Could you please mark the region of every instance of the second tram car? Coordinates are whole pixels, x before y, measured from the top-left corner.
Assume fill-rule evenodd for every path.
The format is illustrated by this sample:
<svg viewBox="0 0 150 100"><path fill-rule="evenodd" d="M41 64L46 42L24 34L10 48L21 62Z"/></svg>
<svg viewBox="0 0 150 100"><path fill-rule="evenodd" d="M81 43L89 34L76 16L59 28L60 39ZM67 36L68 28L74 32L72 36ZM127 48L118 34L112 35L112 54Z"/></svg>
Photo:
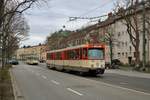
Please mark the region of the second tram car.
<svg viewBox="0 0 150 100"><path fill-rule="evenodd" d="M47 62L47 67L52 68L59 70L76 71L82 73L87 73L87 72L95 75L99 74L103 74L105 70L105 56L104 54L105 50L105 46L101 44L84 44L86 45L82 45L71 47L66 48L57 50L47 51L47 57L46 64Z"/></svg>

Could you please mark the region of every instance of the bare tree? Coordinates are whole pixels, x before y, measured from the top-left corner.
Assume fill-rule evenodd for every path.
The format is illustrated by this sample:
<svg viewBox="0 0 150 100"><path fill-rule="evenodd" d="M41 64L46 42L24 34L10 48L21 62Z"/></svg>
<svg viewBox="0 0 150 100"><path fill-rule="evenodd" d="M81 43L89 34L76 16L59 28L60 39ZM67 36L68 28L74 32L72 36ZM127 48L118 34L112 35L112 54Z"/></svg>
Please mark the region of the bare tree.
<svg viewBox="0 0 150 100"><path fill-rule="evenodd" d="M4 61L3 60L4 65L6 60L7 62L7 60L17 48L19 44L20 41L24 39L27 35L29 29L28 25L23 17L22 16L24 15L18 14L13 15L15 16L7 16L8 20L9 18L10 17L12 17L11 19L11 21L10 19L8 24L7 21L3 22L3 29L2 33L3 32L2 43L2 47L3 49L2 54Z"/></svg>
<svg viewBox="0 0 150 100"><path fill-rule="evenodd" d="M9 26L7 32L8 36L7 34L7 40L6 38L7 43L5 47L6 47L7 57L8 58L13 54L16 49L18 49L18 44L19 46L20 41L24 40L28 35L29 27L25 19L22 15L18 14L16 14L12 19L11 23L9 23Z"/></svg>
<svg viewBox="0 0 150 100"><path fill-rule="evenodd" d="M23 17L23 12L29 9L34 4L40 4L40 1L44 1L45 3L45 0L1 0L0 3L0 37L0 44L2 51L2 67L4 67L6 59L6 55L8 54L8 50L10 51L9 47L10 48L13 47L13 48L18 46L18 44L27 34L29 28L24 18ZM13 51L16 49L11 49L11 51Z"/></svg>
<svg viewBox="0 0 150 100"><path fill-rule="evenodd" d="M147 40L147 51L148 51L146 55L147 55L147 65L150 65L150 55L149 50L150 52L150 45L149 47L150 43L150 9L149 11L150 7L150 1L148 0L147 1L147 3L145 5L145 13L146 11L145 16L145 21L146 27L145 28Z"/></svg>
<svg viewBox="0 0 150 100"><path fill-rule="evenodd" d="M110 53L110 62L112 66L113 54L113 48L115 43L114 34L113 28L110 26L106 28L105 31L106 31L105 34L105 43L108 44Z"/></svg>
<svg viewBox="0 0 150 100"><path fill-rule="evenodd" d="M4 22L8 15L14 16L13 15L17 13L22 13L28 9L35 3L39 3L40 0L1 0L0 3L0 29L2 26L3 20Z"/></svg>
<svg viewBox="0 0 150 100"><path fill-rule="evenodd" d="M118 2L117 6L118 12L117 10L117 15L122 18L122 23L126 26L127 32L130 38L130 40L135 50L135 62L137 67L139 67L140 59L139 49L140 41L140 34L142 30L141 29L141 18L138 13L140 12L138 12L139 10L139 4L138 0L124 0L123 5L120 5Z"/></svg>

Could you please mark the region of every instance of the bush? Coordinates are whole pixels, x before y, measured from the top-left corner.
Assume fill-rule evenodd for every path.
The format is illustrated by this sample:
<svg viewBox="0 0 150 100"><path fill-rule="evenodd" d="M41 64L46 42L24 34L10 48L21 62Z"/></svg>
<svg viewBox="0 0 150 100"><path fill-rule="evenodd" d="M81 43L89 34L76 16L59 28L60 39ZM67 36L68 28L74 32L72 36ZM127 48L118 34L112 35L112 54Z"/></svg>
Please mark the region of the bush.
<svg viewBox="0 0 150 100"><path fill-rule="evenodd" d="M14 97L12 88L11 77L9 72L9 68L12 66L8 65L10 66L6 66L4 69L0 69L0 100L14 100Z"/></svg>
<svg viewBox="0 0 150 100"><path fill-rule="evenodd" d="M0 70L0 79L3 80L9 80L10 78L9 73L7 69L2 69L4 70Z"/></svg>

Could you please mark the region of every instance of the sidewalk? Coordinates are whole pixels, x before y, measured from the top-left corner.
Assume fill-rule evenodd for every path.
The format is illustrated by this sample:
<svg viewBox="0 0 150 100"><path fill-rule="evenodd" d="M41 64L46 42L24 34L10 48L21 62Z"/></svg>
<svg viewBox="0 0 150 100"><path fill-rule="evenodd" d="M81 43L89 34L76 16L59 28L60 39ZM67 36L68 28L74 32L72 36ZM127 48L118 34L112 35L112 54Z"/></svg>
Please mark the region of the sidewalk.
<svg viewBox="0 0 150 100"><path fill-rule="evenodd" d="M149 78L150 80L150 74L146 73L139 72L135 71L131 71L131 70L126 71L118 69L109 69L104 72L106 73L110 73L122 75L127 76L134 77L145 78Z"/></svg>
<svg viewBox="0 0 150 100"><path fill-rule="evenodd" d="M11 76L12 85L14 94L15 100L24 100L24 96L22 94L18 85L15 77L12 70L14 69L10 69L9 71Z"/></svg>

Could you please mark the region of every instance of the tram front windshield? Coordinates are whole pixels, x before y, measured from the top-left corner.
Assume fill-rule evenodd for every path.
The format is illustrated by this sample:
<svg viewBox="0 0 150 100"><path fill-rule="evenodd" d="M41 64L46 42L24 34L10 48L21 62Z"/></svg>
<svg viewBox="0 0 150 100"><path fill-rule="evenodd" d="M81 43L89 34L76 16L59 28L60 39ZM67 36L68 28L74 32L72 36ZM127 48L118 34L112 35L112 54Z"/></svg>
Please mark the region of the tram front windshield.
<svg viewBox="0 0 150 100"><path fill-rule="evenodd" d="M104 59L104 50L103 49L95 48L90 48L92 49L88 49L88 59Z"/></svg>

